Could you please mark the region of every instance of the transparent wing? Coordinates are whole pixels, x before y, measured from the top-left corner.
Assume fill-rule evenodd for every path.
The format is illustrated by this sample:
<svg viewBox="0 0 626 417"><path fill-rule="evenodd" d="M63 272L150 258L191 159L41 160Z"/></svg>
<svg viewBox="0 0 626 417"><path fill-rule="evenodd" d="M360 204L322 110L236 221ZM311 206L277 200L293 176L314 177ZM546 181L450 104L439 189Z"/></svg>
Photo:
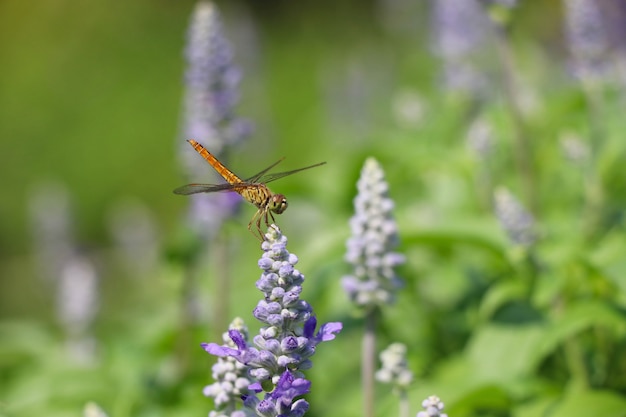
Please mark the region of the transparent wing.
<svg viewBox="0 0 626 417"><path fill-rule="evenodd" d="M282 158L277 161L253 176L243 181L246 183L257 183L259 179L260 178L267 172L273 168L285 159L283 156Z"/></svg>
<svg viewBox="0 0 626 417"><path fill-rule="evenodd" d="M199 193L206 193L224 191L237 191L236 188L240 188L246 183L234 184L188 184L177 188L172 191L176 194L185 195L189 195Z"/></svg>
<svg viewBox="0 0 626 417"><path fill-rule="evenodd" d="M258 175L250 179L246 180L246 182L253 182L268 183L298 172L316 167L326 164L326 162L323 162L301 168L284 172L274 173L269 174L262 176ZM268 170L264 170L261 175Z"/></svg>

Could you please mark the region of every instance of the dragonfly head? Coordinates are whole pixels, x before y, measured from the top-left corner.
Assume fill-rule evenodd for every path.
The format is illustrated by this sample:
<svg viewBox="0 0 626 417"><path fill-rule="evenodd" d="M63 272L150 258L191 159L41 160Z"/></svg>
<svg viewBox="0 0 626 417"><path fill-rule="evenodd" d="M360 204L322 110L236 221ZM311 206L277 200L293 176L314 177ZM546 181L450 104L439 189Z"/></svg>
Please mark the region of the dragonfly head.
<svg viewBox="0 0 626 417"><path fill-rule="evenodd" d="M288 205L288 204L287 200L285 196L281 194L274 194L271 198L269 204L269 209L273 212L277 214L281 214L282 213L287 209Z"/></svg>

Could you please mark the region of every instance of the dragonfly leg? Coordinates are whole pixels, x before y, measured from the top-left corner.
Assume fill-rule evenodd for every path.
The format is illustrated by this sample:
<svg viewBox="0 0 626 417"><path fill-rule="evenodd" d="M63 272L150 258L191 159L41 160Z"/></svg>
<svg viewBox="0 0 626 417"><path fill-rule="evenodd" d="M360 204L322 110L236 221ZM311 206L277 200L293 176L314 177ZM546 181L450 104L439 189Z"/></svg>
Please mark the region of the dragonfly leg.
<svg viewBox="0 0 626 417"><path fill-rule="evenodd" d="M265 214L265 223L268 228L273 226L276 222L272 212L268 210ZM271 218L271 224L269 220L269 219Z"/></svg>
<svg viewBox="0 0 626 417"><path fill-rule="evenodd" d="M257 231L262 242L265 240L264 235L264 234L261 229L261 221L263 217L267 217L267 210L263 210L263 212L262 213L260 209L257 213L258 215L256 221L256 223Z"/></svg>
<svg viewBox="0 0 626 417"><path fill-rule="evenodd" d="M274 228L277 232L280 232L277 225L275 224L276 222L272 212L268 210L268 211L265 212L265 223L268 228L270 227ZM270 225L269 218L271 218L272 222Z"/></svg>
<svg viewBox="0 0 626 417"><path fill-rule="evenodd" d="M264 241L264 238L260 228L260 223L262 216L261 210L259 208L250 221L248 225L248 231L251 233L262 242ZM257 233L255 233L252 229L251 230L253 222L256 225L257 229Z"/></svg>
<svg viewBox="0 0 626 417"><path fill-rule="evenodd" d="M265 218L266 225L269 227L270 225L267 214L268 214L272 221L272 223L276 223L275 219L272 212L271 211L267 211Z"/></svg>

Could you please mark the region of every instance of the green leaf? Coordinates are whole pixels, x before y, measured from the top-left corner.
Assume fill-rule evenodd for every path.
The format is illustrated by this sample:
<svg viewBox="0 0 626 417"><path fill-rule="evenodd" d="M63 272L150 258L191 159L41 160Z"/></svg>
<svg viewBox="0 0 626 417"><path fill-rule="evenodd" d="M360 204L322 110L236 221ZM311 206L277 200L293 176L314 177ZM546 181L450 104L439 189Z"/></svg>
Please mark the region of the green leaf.
<svg viewBox="0 0 626 417"><path fill-rule="evenodd" d="M490 324L479 329L474 335L467 348L467 357L473 365L476 378L487 381L495 381L506 382L522 376L530 375L534 367L534 359L537 351L537 347L545 336L546 330L544 325L536 324L527 324L515 326L506 326Z"/></svg>
<svg viewBox="0 0 626 417"><path fill-rule="evenodd" d="M571 391L555 408L549 415L549 417L572 417L579 416L584 417L591 416L614 417L622 417L626 416L626 398L610 391Z"/></svg>
<svg viewBox="0 0 626 417"><path fill-rule="evenodd" d="M626 334L626 317L621 313L607 304L591 300L585 300L569 306L557 317L551 322L545 335L540 344L539 355L535 360L538 361L555 350L571 337L587 329L594 327L602 327L611 331L618 338Z"/></svg>
<svg viewBox="0 0 626 417"><path fill-rule="evenodd" d="M486 294L481 303L479 310L480 319L487 320L492 317L497 310L504 305L510 302L517 301L524 298L525 292L525 286L519 281L505 281L492 286Z"/></svg>

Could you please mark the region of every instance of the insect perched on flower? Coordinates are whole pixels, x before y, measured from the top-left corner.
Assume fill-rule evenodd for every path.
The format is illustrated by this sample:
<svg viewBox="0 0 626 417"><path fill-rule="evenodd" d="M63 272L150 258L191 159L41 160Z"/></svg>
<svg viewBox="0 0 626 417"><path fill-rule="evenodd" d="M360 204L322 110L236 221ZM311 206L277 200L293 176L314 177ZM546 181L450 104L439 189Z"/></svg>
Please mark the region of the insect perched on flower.
<svg viewBox="0 0 626 417"><path fill-rule="evenodd" d="M222 191L232 191L236 192L249 202L257 207L257 211L248 225L249 231L263 241L263 234L261 230L261 220L263 219L266 226L270 225L270 219L275 222L273 214L281 214L288 208L287 198L281 194L274 194L265 184L301 171L325 164L325 162L318 163L313 165L285 172L267 174L267 172L281 162L283 158L251 177L243 180L225 166L203 146L195 140L187 140L194 148L228 183L222 184L189 184L175 189L173 193L184 195ZM258 235L250 229L255 222Z"/></svg>

